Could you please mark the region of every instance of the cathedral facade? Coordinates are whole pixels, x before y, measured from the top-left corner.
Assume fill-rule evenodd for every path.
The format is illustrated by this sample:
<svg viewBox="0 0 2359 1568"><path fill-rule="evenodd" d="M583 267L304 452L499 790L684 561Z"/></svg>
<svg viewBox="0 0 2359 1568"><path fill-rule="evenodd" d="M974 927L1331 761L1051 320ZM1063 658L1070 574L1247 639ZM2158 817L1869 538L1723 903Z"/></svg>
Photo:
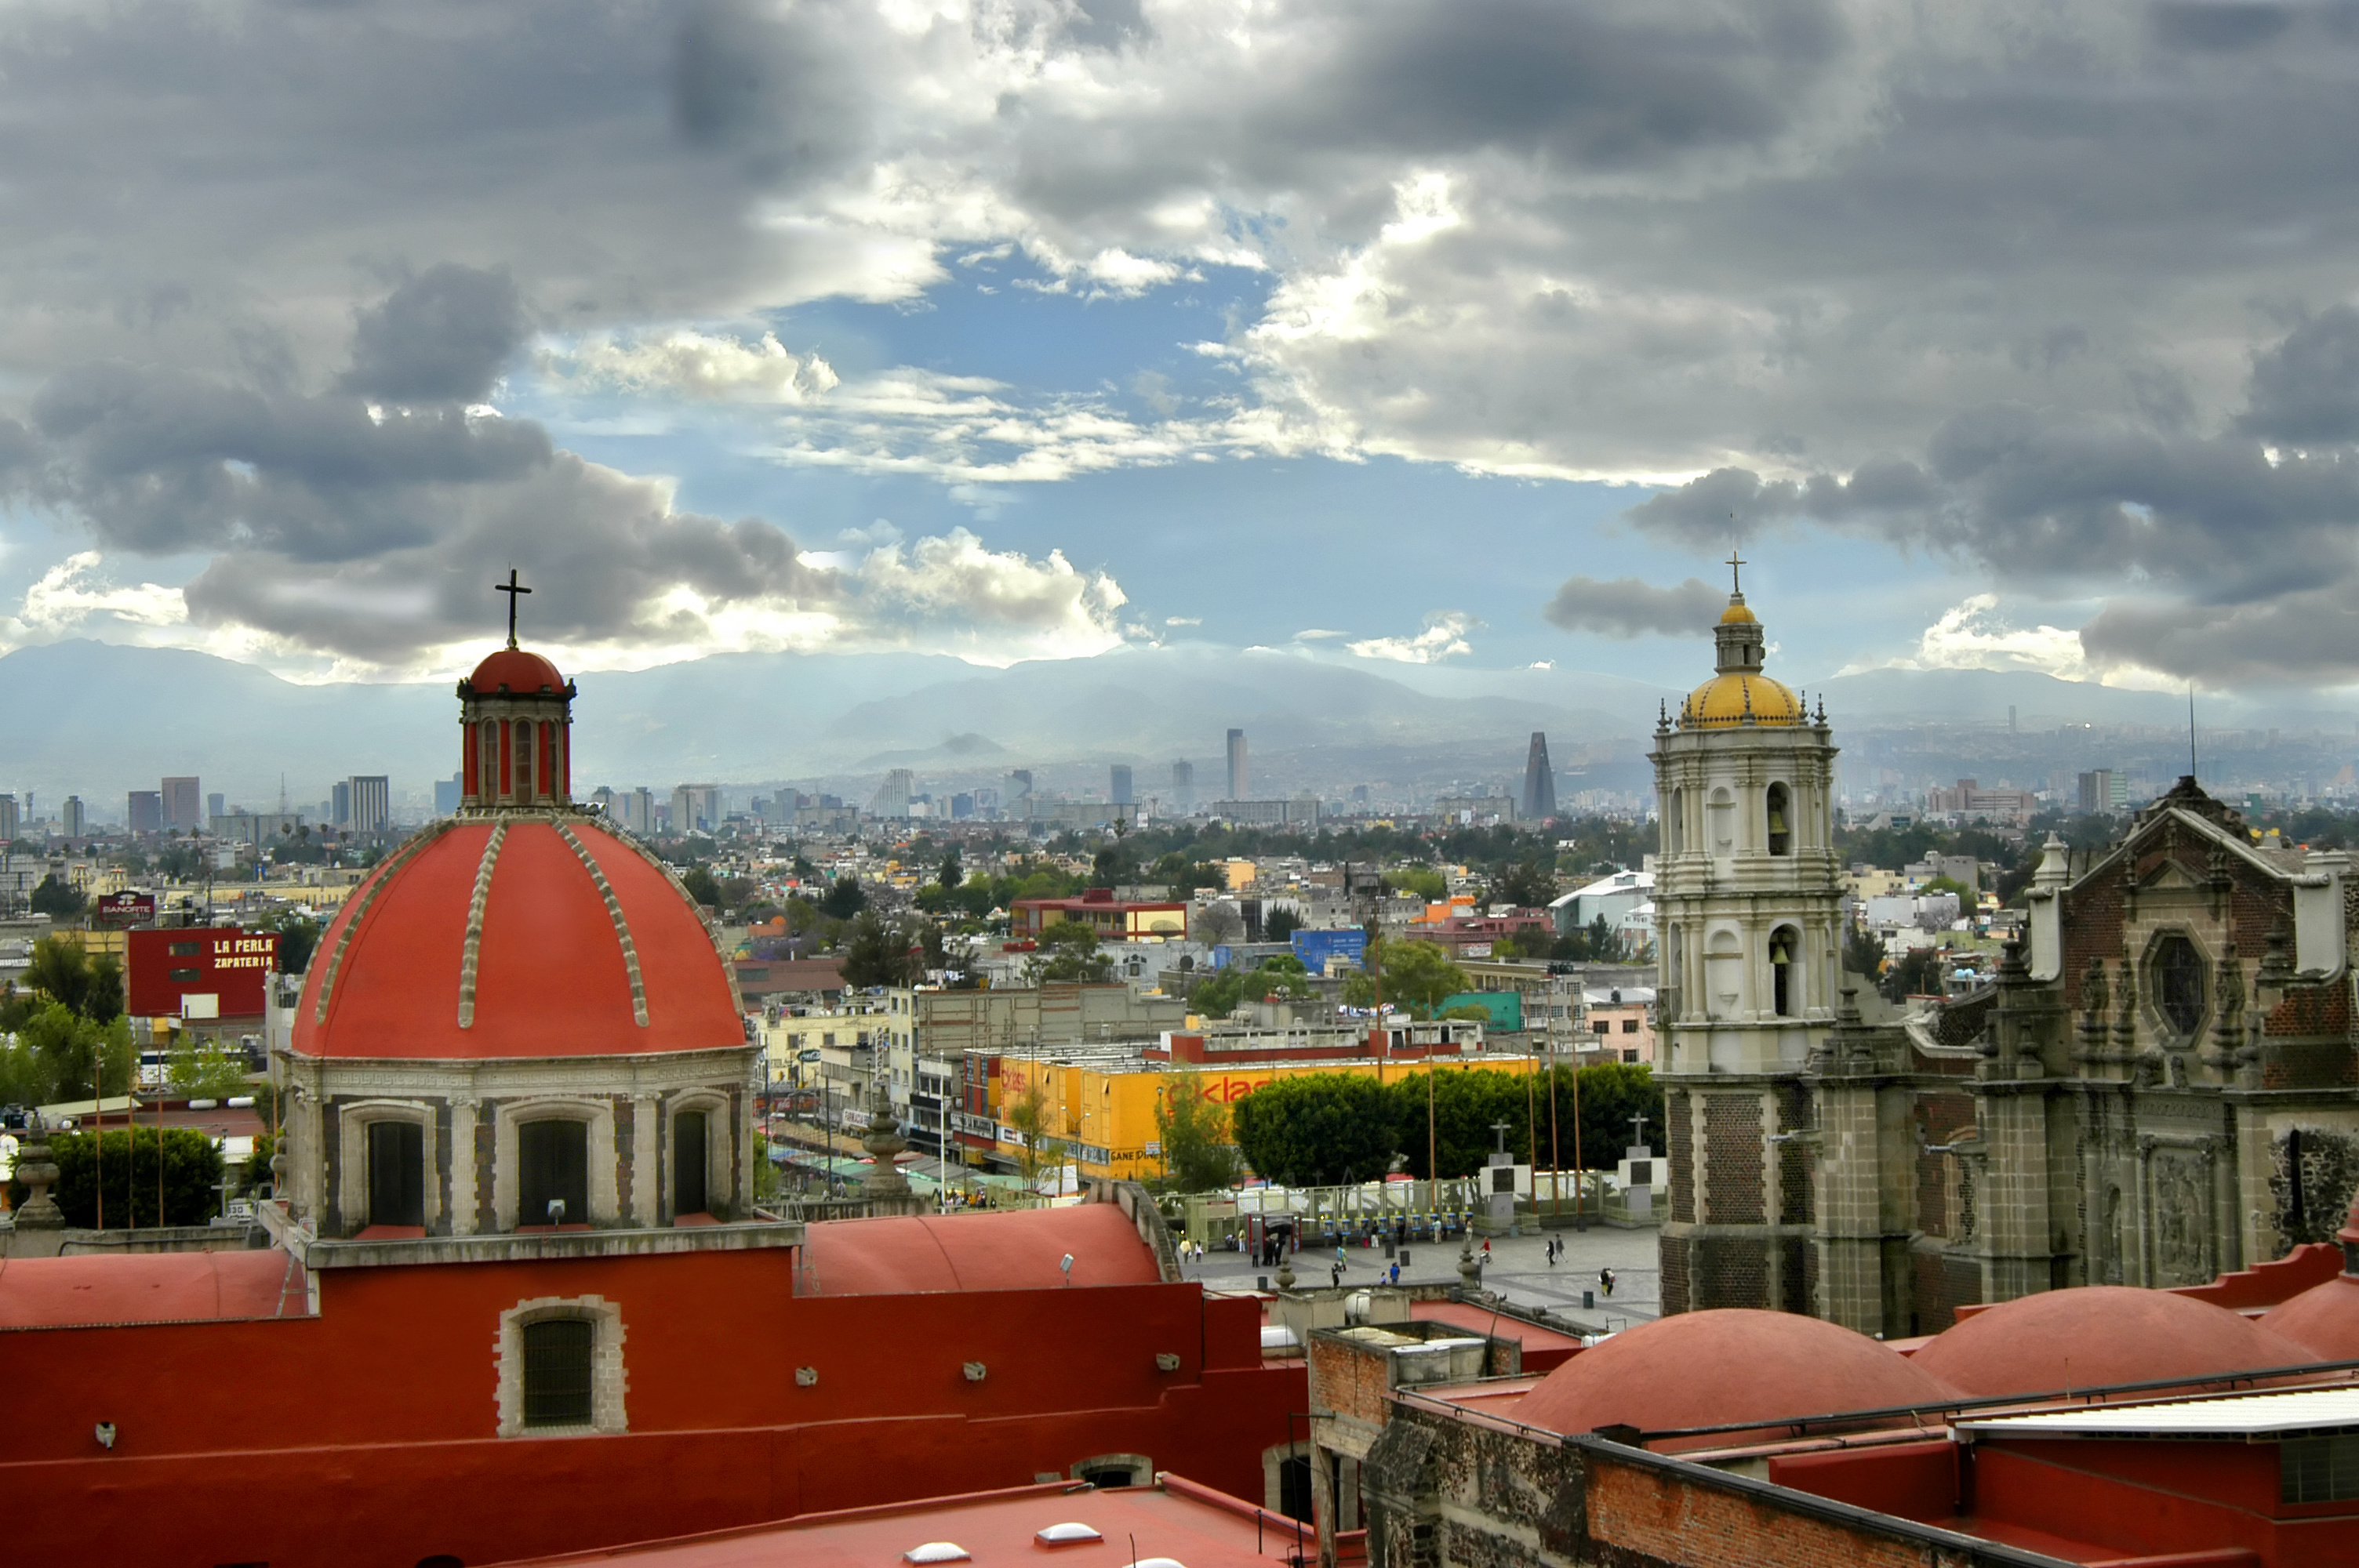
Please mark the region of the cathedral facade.
<svg viewBox="0 0 2359 1568"><path fill-rule="evenodd" d="M2261 845L2234 813L2184 778L2104 849L2072 851L2051 837L2030 887L2024 939L2007 944L1994 984L1880 1024L1864 1019L1854 989L1871 982L1842 972L1842 867L1832 848L1833 741L1826 718L1762 672L1763 629L1738 591L1716 630L1718 671L1659 723L1655 752L1662 835L1657 882L1669 1197L1660 1236L1664 1312L1756 1306L1811 1314L1888 1338L1939 1332L1957 1310L2075 1284L2194 1284L2333 1236L2359 1183L2359 1056L2351 962L2359 894L2345 854Z"/></svg>

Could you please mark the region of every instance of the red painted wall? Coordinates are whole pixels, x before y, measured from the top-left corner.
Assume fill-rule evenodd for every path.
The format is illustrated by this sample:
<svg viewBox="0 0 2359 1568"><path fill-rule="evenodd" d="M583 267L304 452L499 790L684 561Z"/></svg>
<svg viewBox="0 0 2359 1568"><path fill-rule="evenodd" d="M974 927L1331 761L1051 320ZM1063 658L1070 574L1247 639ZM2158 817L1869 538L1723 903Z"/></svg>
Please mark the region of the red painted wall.
<svg viewBox="0 0 2359 1568"><path fill-rule="evenodd" d="M1972 1462L1973 1513L2140 1553L2161 1554L2229 1546L2251 1549L2268 1568L2323 1568L2359 1561L2359 1506L2346 1503L2286 1508L2279 1504L2279 1459L2271 1443L2050 1441L1977 1444Z"/></svg>
<svg viewBox="0 0 2359 1568"><path fill-rule="evenodd" d="M1206 1299L1194 1283L839 1298L793 1298L790 1254L784 1251L332 1271L321 1275L320 1315L301 1320L29 1331L0 1335L0 1379L16 1416L0 1425L0 1488L45 1502L11 1515L10 1555L34 1561L412 1564L435 1552L478 1563L887 1501L1019 1484L1101 1453L1144 1453L1157 1465L1257 1500L1262 1449L1288 1441L1288 1412L1306 1408L1301 1364L1262 1364L1256 1303ZM506 1440L494 1437L497 1314L524 1298L588 1294L617 1303L624 1321L628 1435ZM92 1434L102 1420L120 1430L111 1454ZM796 1386L797 1366L818 1368L816 1387ZM1157 1371L1157 1352L1180 1355L1177 1372ZM984 1382L964 1379L965 1360L985 1363Z"/></svg>
<svg viewBox="0 0 2359 1568"><path fill-rule="evenodd" d="M1769 1462L1769 1481L1831 1499L1921 1522L1940 1522L1959 1513L1958 1447L1945 1439L1831 1452L1773 1456Z"/></svg>
<svg viewBox="0 0 2359 1568"><path fill-rule="evenodd" d="M267 974L276 965L277 935L269 932L246 932L236 927L135 930L127 933L126 1011L135 1017L180 1016L183 994L213 994L219 998L219 1016L224 1019L259 1017L264 1012ZM174 971L193 972L190 978L175 979ZM175 946L192 950L175 954Z"/></svg>

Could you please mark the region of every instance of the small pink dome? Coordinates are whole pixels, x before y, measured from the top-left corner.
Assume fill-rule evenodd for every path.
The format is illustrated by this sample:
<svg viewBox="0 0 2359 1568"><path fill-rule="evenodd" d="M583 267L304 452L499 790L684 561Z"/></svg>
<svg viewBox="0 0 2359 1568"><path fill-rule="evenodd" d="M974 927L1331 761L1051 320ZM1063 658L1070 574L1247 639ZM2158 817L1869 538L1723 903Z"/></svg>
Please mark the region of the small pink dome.
<svg viewBox="0 0 2359 1568"><path fill-rule="evenodd" d="M1994 1306L1965 1318L1925 1345L1913 1358L1917 1365L1971 1396L1999 1396L2184 1379L2195 1383L2226 1373L2305 1364L2314 1357L2299 1345L2221 1306L2166 1291L2116 1286L2087 1286L2048 1292Z"/></svg>
<svg viewBox="0 0 2359 1568"><path fill-rule="evenodd" d="M2284 1336L2322 1360L2359 1360L2359 1278L2346 1272L2300 1292L2265 1314L2259 1321L2266 1329Z"/></svg>
<svg viewBox="0 0 2359 1568"><path fill-rule="evenodd" d="M467 686L478 695L490 695L504 689L516 693L563 692L567 683L555 665L542 654L513 647L498 649L483 660L468 679Z"/></svg>
<svg viewBox="0 0 2359 1568"><path fill-rule="evenodd" d="M1577 1355L1552 1372L1514 1408L1514 1420L1562 1433L1577 1433L1616 1423L1650 1431L1733 1424L1864 1410L1940 1405L1957 1398L1939 1379L1873 1339L1838 1325L1796 1314L1749 1309L1717 1309L1677 1314L1626 1331Z"/></svg>

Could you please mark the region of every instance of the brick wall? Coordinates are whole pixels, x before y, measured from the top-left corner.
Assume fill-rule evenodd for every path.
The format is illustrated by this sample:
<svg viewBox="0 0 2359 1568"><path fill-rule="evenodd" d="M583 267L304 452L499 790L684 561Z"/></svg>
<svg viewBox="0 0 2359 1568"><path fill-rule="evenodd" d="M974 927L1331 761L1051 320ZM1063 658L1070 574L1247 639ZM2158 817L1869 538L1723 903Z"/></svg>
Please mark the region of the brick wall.
<svg viewBox="0 0 2359 1568"><path fill-rule="evenodd" d="M1750 1238L1705 1238L1695 1242L1693 1271L1690 1285L1695 1309L1735 1308L1766 1309L1770 1303L1767 1242Z"/></svg>
<svg viewBox="0 0 2359 1568"><path fill-rule="evenodd" d="M1767 1214L1761 1104L1751 1096L1716 1095L1704 1098L1704 1129L1706 1170L1705 1222L1717 1225L1766 1223Z"/></svg>
<svg viewBox="0 0 2359 1568"><path fill-rule="evenodd" d="M1684 1238L1663 1238L1658 1240L1658 1260L1660 1271L1659 1292L1661 1310L1666 1316L1690 1310L1689 1245Z"/></svg>
<svg viewBox="0 0 2359 1568"><path fill-rule="evenodd" d="M1684 1089L1674 1089L1666 1096L1667 1137L1671 1168L1670 1178L1671 1217L1675 1222L1690 1223L1694 1220L1693 1149L1690 1097Z"/></svg>
<svg viewBox="0 0 2359 1568"><path fill-rule="evenodd" d="M1815 1296L1817 1249L1805 1238L1791 1238L1779 1241L1780 1303L1783 1311L1807 1315L1816 1315Z"/></svg>
<svg viewBox="0 0 2359 1568"><path fill-rule="evenodd" d="M1805 1142L1796 1141L1777 1145L1780 1197L1779 1215L1780 1223L1807 1226L1814 1222L1814 1195L1810 1171L1815 1152ZM1784 1086L1776 1094L1778 1130L1782 1132L1810 1130L1818 1126L1811 1091L1799 1083Z"/></svg>
<svg viewBox="0 0 2359 1568"><path fill-rule="evenodd" d="M1663 1470L1592 1461L1587 1488L1587 1531L1590 1541L1607 1550L1593 1561L1677 1563L1690 1568L1919 1568L1930 1560L1922 1543L1879 1537L1859 1527L1803 1515L1761 1497L1717 1490Z"/></svg>
<svg viewBox="0 0 2359 1568"><path fill-rule="evenodd" d="M1950 1211L1951 1185L1963 1179L1957 1156L1920 1151L1916 1159L1918 1198L1917 1227L1930 1236L1951 1237ZM1945 1144L1975 1125L1973 1098L1962 1093L1941 1091L1919 1096L1910 1112L1921 1147Z"/></svg>
<svg viewBox="0 0 2359 1568"><path fill-rule="evenodd" d="M1925 1336L1939 1333L1954 1325L1957 1306L1981 1303L1980 1269L1969 1259L1961 1259L1929 1250L1918 1250L1913 1256L1913 1281L1915 1295L1912 1333Z"/></svg>

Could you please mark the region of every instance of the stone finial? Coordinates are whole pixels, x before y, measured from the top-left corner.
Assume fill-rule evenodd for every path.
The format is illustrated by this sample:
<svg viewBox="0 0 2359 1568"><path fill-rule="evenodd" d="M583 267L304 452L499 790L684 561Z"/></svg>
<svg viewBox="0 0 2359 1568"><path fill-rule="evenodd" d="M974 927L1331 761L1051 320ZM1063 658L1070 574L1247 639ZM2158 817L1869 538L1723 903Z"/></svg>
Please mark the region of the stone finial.
<svg viewBox="0 0 2359 1568"><path fill-rule="evenodd" d="M60 1229L66 1222L50 1192L61 1175L49 1146L48 1128L38 1111L28 1118L15 1166L15 1178L30 1189L26 1202L16 1211L15 1223L18 1229Z"/></svg>
<svg viewBox="0 0 2359 1568"><path fill-rule="evenodd" d="M875 1112L861 1143L874 1160L873 1168L863 1182L864 1192L869 1196L906 1195L910 1190L907 1177L899 1171L896 1157L908 1148L906 1140L898 1133L897 1123L889 1111L881 1108Z"/></svg>
<svg viewBox="0 0 2359 1568"><path fill-rule="evenodd" d="M1457 1266L1464 1289L1471 1292L1478 1288L1480 1281L1480 1264L1475 1258L1472 1245L1471 1231L1462 1241L1462 1249Z"/></svg>

